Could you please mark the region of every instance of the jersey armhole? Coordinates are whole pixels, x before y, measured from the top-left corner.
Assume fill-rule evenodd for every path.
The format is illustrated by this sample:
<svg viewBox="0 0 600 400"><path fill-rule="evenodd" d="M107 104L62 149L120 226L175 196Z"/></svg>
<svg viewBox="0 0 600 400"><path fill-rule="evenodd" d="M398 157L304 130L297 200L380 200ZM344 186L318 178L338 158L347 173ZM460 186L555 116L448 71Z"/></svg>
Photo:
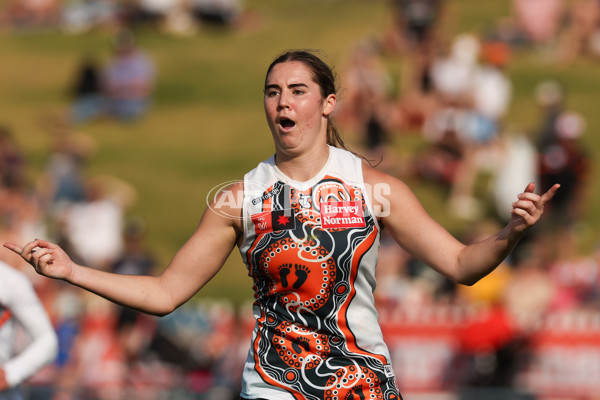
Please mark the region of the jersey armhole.
<svg viewBox="0 0 600 400"><path fill-rule="evenodd" d="M372 186L369 191L366 185L368 185L364 178L364 164L362 159L358 159L360 180L362 186L361 189L363 192L365 199L365 203L370 215L372 216L374 220L375 226L380 233L382 228L380 224L377 216L374 211L373 205L373 201L372 196L374 188Z"/></svg>

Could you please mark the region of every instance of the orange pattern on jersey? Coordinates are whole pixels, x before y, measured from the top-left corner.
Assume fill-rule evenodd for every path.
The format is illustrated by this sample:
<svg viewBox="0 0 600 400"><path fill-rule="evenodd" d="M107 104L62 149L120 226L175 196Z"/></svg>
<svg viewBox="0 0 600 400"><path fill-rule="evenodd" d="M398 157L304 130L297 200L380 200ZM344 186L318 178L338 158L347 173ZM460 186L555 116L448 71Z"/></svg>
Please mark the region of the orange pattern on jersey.
<svg viewBox="0 0 600 400"><path fill-rule="evenodd" d="M257 330L253 345L255 369L267 384L284 389L298 399L316 398L330 399L400 399L393 381L388 378L383 369L387 362L385 357L360 348L347 320L350 305L356 294L355 282L364 256L374 245L379 233L373 218L366 209L365 199L360 188L346 185L338 179L327 176L313 187L303 191L293 188L288 191L283 190L272 196L266 196L279 182L265 191L262 210L277 210L290 206L296 219L295 229L256 234L246 253L249 273L253 278L256 303L262 312L257 318ZM360 201L368 223L364 227L325 229L321 227L319 203L328 201Z"/></svg>

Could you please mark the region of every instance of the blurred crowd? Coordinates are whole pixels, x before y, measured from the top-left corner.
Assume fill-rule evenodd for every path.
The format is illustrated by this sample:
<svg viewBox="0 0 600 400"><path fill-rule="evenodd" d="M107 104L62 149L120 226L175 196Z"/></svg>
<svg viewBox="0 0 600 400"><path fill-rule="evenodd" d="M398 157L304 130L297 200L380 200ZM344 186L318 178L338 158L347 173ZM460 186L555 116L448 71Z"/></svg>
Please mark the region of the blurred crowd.
<svg viewBox="0 0 600 400"><path fill-rule="evenodd" d="M68 34L81 34L97 28L132 27L143 25L149 25L167 33L177 35L193 35L204 25L231 27L239 25L246 19L242 0L77 0L8 0L0 13L0 29L12 32L23 32L53 29L59 29Z"/></svg>
<svg viewBox="0 0 600 400"><path fill-rule="evenodd" d="M587 121L580 111L570 107L567 85L541 76L530 95L537 121L533 127L520 127L508 119L515 88L510 76L511 57L518 52L538 57L539 62L567 66L578 58L600 61L600 2L595 0L559 1L512 0L512 15L499 19L480 35L467 32L448 37L443 31L455 16L452 2L432 0L393 0L393 23L378 39L369 38L356 45L343 70L340 124L356 134L368 157L384 169L411 182L433 185L445 194L446 212L465 223L466 229L456 233L465 242L476 242L490 236L509 220L511 204L528 182L536 182L540 194L556 182L562 186L538 226L532 229L509 258L496 271L472 287L457 286L408 255L384 233L378 266L377 298L381 315L395 315L399 310L429 310L436 306L475 309L475 317L463 320L461 328L456 330L456 353L447 361L447 372L461 398L520 398L516 391L502 394L485 392L485 388L527 386L527 370L545 363L545 354L534 344L547 320L581 314L593 322L577 326L574 318L565 324L565 332L589 329L597 334L600 305L600 248L582 251L581 241L588 229L585 216L594 165L582 138L588 131ZM577 385L570 381L572 392L565 394L547 381L548 394L538 387L529 389L540 398L597 399L598 387L575 394ZM586 341L579 344L592 354L586 368L597 372L600 365L597 340L591 348ZM408 152L395 143L417 135L420 145ZM571 365L566 357L562 362L566 367L552 377L558 382ZM401 72L388 66L400 59Z"/></svg>
<svg viewBox="0 0 600 400"><path fill-rule="evenodd" d="M474 287L459 287L411 257L383 233L376 296L382 315L392 314L398 310L449 307L472 310L474 317L463 320L457 341L458 349L447 365L456 392L459 387L515 387L533 336L550 316L562 315L597 315L600 305L600 250L581 252L580 234L586 225L587 190L594 171L591 158L581 139L589 132L585 116L569 106L568 88L560 82L542 77L529 97L538 108L535 127L517 127L507 119L515 89L509 73L513 52L529 52L544 61L567 65L580 57L600 60L600 2L596 0L512 0L511 15L501 18L483 34L463 33L448 37L446 31L453 20L453 3L442 0L394 0L390 2L390 19L377 37L367 37L354 45L339 69L342 90L337 122L367 159L401 179L438 188L449 215L466 223L464 231L454 233L467 243L482 239L509 220L511 203L530 181L536 182L540 193L556 182L562 185L540 224L532 230L505 263ZM28 385L30 399L155 399L180 398L235 399L253 324L249 305L239 310L225 299L193 302L161 320L124 309L63 283L37 277L25 268L51 317L59 337L59 355L55 363L38 374ZM157 273L155 260L144 244L145 222L127 212L135 200L135 190L116 176L89 176L86 169L95 152L96 142L71 127L107 115L123 119L138 118L148 111L154 76L152 61L138 48L128 29L115 36L115 61L103 68L86 58L73 89L73 102L67 116L49 124L54 141L39 184L26 180L28 163L9 125L0 125L0 241L20 242L33 237L50 238L62 245L77 262L120 273L135 274ZM39 1L10 0L0 12L0 28L11 31L57 28L77 34L100 25L145 23L174 34L194 34L202 23L237 25L244 14L242 5L237 0L151 0L123 1L101 0ZM413 149L399 149L396 143L408 138L420 144ZM19 268L23 267L7 252L0 252L0 259ZM138 81L125 83L131 71ZM479 398L465 391L460 398Z"/></svg>

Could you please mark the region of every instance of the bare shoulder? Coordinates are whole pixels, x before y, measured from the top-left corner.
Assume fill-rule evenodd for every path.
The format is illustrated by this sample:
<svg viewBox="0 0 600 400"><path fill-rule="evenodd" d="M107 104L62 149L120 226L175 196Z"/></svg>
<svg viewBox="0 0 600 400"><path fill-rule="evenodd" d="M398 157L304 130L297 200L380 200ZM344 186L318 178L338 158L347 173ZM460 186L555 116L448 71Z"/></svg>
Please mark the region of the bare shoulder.
<svg viewBox="0 0 600 400"><path fill-rule="evenodd" d="M374 168L365 161L362 161L363 176L366 182L370 184L374 181L378 181L387 179L392 178L389 174L385 173Z"/></svg>
<svg viewBox="0 0 600 400"><path fill-rule="evenodd" d="M374 208L379 218L384 220L391 215L397 216L404 213L401 211L414 211L421 208L421 205L414 193L405 182L391 175L376 169L365 163L363 165L363 176L369 196L372 200Z"/></svg>
<svg viewBox="0 0 600 400"><path fill-rule="evenodd" d="M211 215L211 218L216 218L220 219L222 223L232 226L237 230L242 230L242 228L244 185L242 181L235 181L235 182L223 187L217 191L209 194L207 198L208 206L206 212Z"/></svg>
<svg viewBox="0 0 600 400"><path fill-rule="evenodd" d="M401 180L387 173L378 170L372 167L365 162L363 164L363 178L367 186L374 188L381 186L382 191L386 185L388 187L391 195L396 195L401 194L404 192L412 193L411 189Z"/></svg>

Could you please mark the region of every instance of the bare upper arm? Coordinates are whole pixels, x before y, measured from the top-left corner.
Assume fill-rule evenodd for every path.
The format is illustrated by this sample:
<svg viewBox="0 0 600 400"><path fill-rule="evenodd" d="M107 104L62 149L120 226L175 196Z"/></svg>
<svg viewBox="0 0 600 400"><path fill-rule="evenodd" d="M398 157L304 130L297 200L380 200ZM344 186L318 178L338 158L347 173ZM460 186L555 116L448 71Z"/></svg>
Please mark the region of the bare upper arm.
<svg viewBox="0 0 600 400"><path fill-rule="evenodd" d="M244 191L242 182L229 186L219 193L206 209L196 229L192 235L176 254L160 277L161 283L173 297L172 301L176 308L186 301L205 285L222 267L241 236L242 230L242 210L241 205L227 200L224 196L233 196L236 200L240 191Z"/></svg>
<svg viewBox="0 0 600 400"><path fill-rule="evenodd" d="M390 233L397 243L416 258L443 274L452 278L456 276L457 257L464 245L455 238L429 215L411 189L403 182L389 175L368 166L363 166L364 178L369 187L373 188L380 187L376 196L372 196L373 206L381 223Z"/></svg>

